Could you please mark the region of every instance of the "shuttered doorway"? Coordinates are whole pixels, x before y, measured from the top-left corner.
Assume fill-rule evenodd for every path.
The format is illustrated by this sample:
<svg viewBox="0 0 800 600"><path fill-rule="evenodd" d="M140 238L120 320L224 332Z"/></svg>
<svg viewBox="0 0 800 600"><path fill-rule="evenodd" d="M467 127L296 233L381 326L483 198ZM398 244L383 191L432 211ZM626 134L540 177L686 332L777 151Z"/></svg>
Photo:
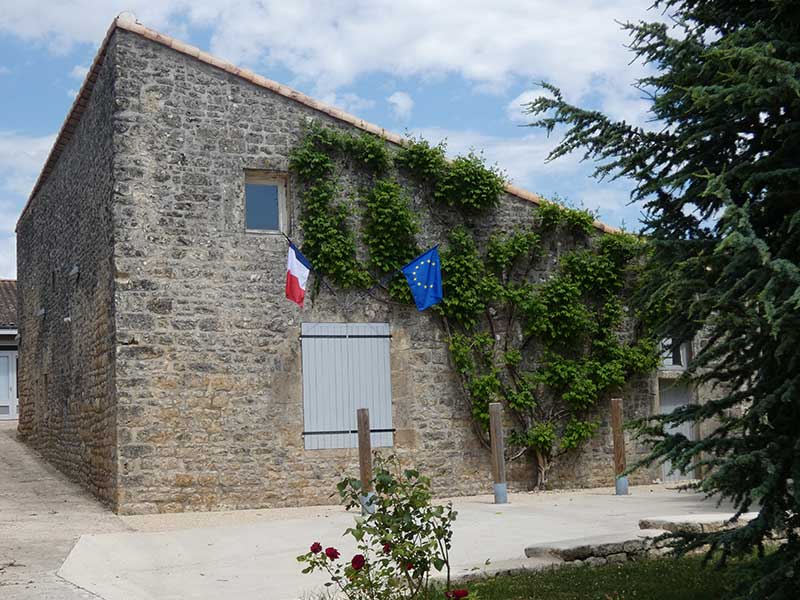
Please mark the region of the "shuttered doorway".
<svg viewBox="0 0 800 600"><path fill-rule="evenodd" d="M303 382L304 434L305 449L357 448L357 434L356 409L369 408L372 447L389 447L393 445L390 365L390 328L388 323L303 323L301 329Z"/></svg>
<svg viewBox="0 0 800 600"><path fill-rule="evenodd" d="M659 379L659 395L661 414L669 414L675 410L693 402L693 396L690 387L684 383L679 381L666 379ZM694 474L677 471L672 471L671 461L667 460L662 465L662 474L664 482L678 482L694 478ZM676 426L670 426L666 428L669 433L681 433L689 440L695 440L693 423L686 422Z"/></svg>

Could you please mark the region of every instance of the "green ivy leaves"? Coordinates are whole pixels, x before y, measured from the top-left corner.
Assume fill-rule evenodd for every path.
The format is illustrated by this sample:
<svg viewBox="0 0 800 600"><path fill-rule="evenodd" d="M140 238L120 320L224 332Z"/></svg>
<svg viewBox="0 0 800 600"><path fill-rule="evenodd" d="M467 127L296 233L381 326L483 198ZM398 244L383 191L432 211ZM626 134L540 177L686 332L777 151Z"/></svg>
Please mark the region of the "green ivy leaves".
<svg viewBox="0 0 800 600"><path fill-rule="evenodd" d="M593 230L594 216L587 211L566 207L554 202L546 201L538 205L537 216L541 230L545 232L552 232L562 226L574 235L585 236L589 236Z"/></svg>
<svg viewBox="0 0 800 600"><path fill-rule="evenodd" d="M419 230L418 219L411 209L409 200L403 188L393 179L380 179L367 191L361 196L365 207L363 236L369 252L369 267L380 273L387 273L399 268L419 254L419 250L415 237Z"/></svg>
<svg viewBox="0 0 800 600"><path fill-rule="evenodd" d="M355 258L356 246L355 237L346 223L350 212L344 204L334 204L336 196L336 186L329 181L323 180L306 189L302 196L304 209L301 224L304 232L303 251L310 260L314 268L326 274L343 287L363 287L369 283L369 276Z"/></svg>
<svg viewBox="0 0 800 600"><path fill-rule="evenodd" d="M439 310L449 319L469 330L475 327L487 305L487 301L492 295L492 283L486 276L484 264L478 252L477 246L472 236L466 228L462 226L451 231L448 245L441 255L444 276L443 283L443 298Z"/></svg>
<svg viewBox="0 0 800 600"><path fill-rule="evenodd" d="M448 162L445 156L446 147L444 143L433 146L428 141L411 138L399 151L395 159L395 165L432 189L434 199L445 205L458 208L469 213L476 213L492 209L497 205L505 187L505 178L497 167L487 167L483 156L472 152Z"/></svg>
<svg viewBox="0 0 800 600"><path fill-rule="evenodd" d="M395 157L395 164L402 170L412 175L419 181L430 186L435 185L444 174L448 167L445 155L446 146L442 143L433 146L426 140L412 138L400 149Z"/></svg>
<svg viewBox="0 0 800 600"><path fill-rule="evenodd" d="M458 157L452 161L440 176L434 188L434 198L447 205L457 207L465 211L475 213L494 208L497 204L505 186L505 181L499 170L493 167L487 168L483 157L473 153Z"/></svg>
<svg viewBox="0 0 800 600"><path fill-rule="evenodd" d="M447 162L444 144L433 146L424 140L411 140L395 152L391 152L383 139L365 133L360 135L312 124L301 142L291 153L289 167L304 186L302 224L304 234L303 251L318 271L342 287L367 287L381 276L396 270L419 253L415 237L419 230L418 222L405 191L396 179L393 169L402 171L431 187L433 200L470 212L490 209L496 205L504 189L504 180L496 168L487 168L482 157L472 154ZM371 176L372 184L358 194L363 210L362 240L370 255L367 263L362 265L356 257L359 239L348 225L352 210L337 199L337 162L346 163L356 171ZM410 301L410 296L402 283L393 282L388 285L394 299ZM472 307L458 313L465 317Z"/></svg>
<svg viewBox="0 0 800 600"><path fill-rule="evenodd" d="M623 385L632 374L654 368L658 356L651 340L625 341L619 336L624 316L623 301L644 246L636 237L622 233L594 236L593 214L545 201L536 207L528 224L510 232L496 233L479 245L468 226L454 227L441 251L444 299L436 309L450 325L450 353L469 397L472 417L486 430L490 402L504 401L516 425L508 441L536 451L547 462L556 452L576 449L596 432L598 424L587 417L600 398ZM474 152L447 162L444 146L413 139L393 152L382 139L366 134L358 135L314 125L290 157L290 167L302 184L304 251L317 270L342 287L364 288L399 268L418 254L419 222L405 188L397 180L398 173L412 177L433 202L455 209L467 218L496 208L505 186L502 175ZM351 227L355 210L339 197L337 170L341 165L354 170L365 183L356 198L362 224L359 239ZM555 237L575 248L561 255L557 268L543 279L543 248L552 247ZM397 278L388 285L389 294L399 301L411 302L404 280ZM359 242L367 249L366 262L357 259Z"/></svg>
<svg viewBox="0 0 800 600"><path fill-rule="evenodd" d="M473 417L485 428L488 424L488 403L502 400L522 426L510 434L509 443L533 449L542 460L549 461L555 453L576 449L596 432L599 423L587 417L602 397L624 385L632 374L654 368L658 359L654 343L644 339L629 344L621 337L624 291L643 246L635 237L624 234L605 234L597 238L587 237L593 224L591 214L546 203L536 209L533 222L539 231L527 227L491 236L482 255L470 231L463 227L453 230L443 257L445 297L441 312L461 330L451 341L451 353L470 395ZM541 257L542 236L574 236L576 249L562 254L557 269L539 283L529 276Z"/></svg>

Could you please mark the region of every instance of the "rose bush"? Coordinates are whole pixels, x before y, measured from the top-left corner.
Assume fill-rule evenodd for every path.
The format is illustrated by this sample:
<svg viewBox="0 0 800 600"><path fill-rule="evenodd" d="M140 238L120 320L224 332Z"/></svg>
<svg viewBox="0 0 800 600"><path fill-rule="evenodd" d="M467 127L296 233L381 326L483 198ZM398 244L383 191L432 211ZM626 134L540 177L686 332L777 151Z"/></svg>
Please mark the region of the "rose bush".
<svg viewBox="0 0 800 600"><path fill-rule="evenodd" d="M342 561L338 550L329 546L323 554L320 543L313 544L309 552L296 558L305 565L303 573L326 571L331 579L326 585L337 588L340 594L349 600L421 600L434 597L435 591L430 582L432 572L445 572L445 598L465 598L468 592L463 589L450 590L450 552L452 537L452 524L457 516L451 504L433 505L429 479L413 469L402 469L396 456L383 458L376 454L374 462L373 494L367 502L374 504L375 511L356 518L355 525L344 532L355 539L358 551L349 561ZM363 499L361 480L346 477L336 488L347 509L361 510Z"/></svg>

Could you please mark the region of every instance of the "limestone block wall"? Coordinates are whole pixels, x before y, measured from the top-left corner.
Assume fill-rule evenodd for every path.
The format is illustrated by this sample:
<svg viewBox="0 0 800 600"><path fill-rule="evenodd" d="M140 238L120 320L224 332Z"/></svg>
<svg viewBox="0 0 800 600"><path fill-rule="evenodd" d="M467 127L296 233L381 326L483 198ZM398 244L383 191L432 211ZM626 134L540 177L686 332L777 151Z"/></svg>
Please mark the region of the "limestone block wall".
<svg viewBox="0 0 800 600"><path fill-rule="evenodd" d="M115 262L116 382L118 429L119 510L123 512L202 510L326 503L337 479L357 472L356 450L304 450L299 324L325 321L388 322L392 325L391 367L396 453L431 476L438 493L450 496L491 490L489 454L477 441L435 316L377 301L359 294L321 292L301 311L284 299L286 243L281 236L244 232L244 169L288 170L288 158L310 118L338 127L344 125L305 106L130 33L116 31L118 131L125 133L115 137L114 258ZM606 447L610 434L603 430L584 458L560 472L558 482L573 485L612 484L611 454ZM422 198L413 197L422 221L421 245L439 242L453 224L453 215L431 210ZM482 222L483 232L506 229L530 217L530 203L508 196L494 216ZM288 186L289 233L300 243L298 189L291 177ZM526 488L533 479L533 465L523 460L509 469L512 489ZM638 399L628 405L633 415L650 403L650 389L643 383L631 389ZM358 180L349 181L342 193L352 200ZM561 250L556 243L551 250L550 269Z"/></svg>
<svg viewBox="0 0 800 600"><path fill-rule="evenodd" d="M572 453L560 457L553 467L549 480L551 486L557 488L572 488L608 486L614 484L613 444L611 425L610 401L607 400L598 406L594 416L601 424L595 435L580 452ZM626 422L652 414L656 405L657 381L653 375L647 374L634 377L619 395L623 400L623 418ZM633 437L631 431L625 431L625 438L627 463L629 467L645 457L649 452L648 446ZM659 467L639 468L628 476L630 484L649 484L658 476Z"/></svg>
<svg viewBox="0 0 800 600"><path fill-rule="evenodd" d="M107 53L83 117L52 172L20 219L17 234L19 332L22 340L19 350L20 437L42 452L47 459L105 501L116 503L116 429L114 379L114 341L112 195L114 56L113 44Z"/></svg>

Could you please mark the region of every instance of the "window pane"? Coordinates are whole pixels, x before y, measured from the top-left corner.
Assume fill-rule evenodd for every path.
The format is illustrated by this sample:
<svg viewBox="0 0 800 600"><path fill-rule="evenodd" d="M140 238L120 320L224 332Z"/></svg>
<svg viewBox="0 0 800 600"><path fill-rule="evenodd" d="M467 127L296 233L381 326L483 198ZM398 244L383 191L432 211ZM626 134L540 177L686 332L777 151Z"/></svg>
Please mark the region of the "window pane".
<svg viewBox="0 0 800 600"><path fill-rule="evenodd" d="M263 184L245 183L245 197L246 229L253 230L280 230L279 215L279 192L277 184Z"/></svg>

